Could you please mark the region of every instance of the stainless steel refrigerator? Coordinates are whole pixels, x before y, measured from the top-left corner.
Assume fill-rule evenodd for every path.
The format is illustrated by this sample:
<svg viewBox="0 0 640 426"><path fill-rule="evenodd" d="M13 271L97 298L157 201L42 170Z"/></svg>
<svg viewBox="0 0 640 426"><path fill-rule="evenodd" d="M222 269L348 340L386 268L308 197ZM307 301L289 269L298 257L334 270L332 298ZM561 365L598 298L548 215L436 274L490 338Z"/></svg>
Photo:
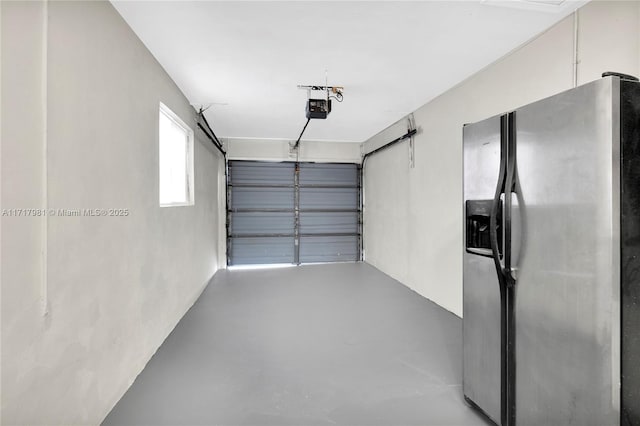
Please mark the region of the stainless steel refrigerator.
<svg viewBox="0 0 640 426"><path fill-rule="evenodd" d="M463 321L464 351L463 384L465 399L498 425L640 425L640 83L628 76L606 72L603 78L499 116L464 126L464 290Z"/></svg>

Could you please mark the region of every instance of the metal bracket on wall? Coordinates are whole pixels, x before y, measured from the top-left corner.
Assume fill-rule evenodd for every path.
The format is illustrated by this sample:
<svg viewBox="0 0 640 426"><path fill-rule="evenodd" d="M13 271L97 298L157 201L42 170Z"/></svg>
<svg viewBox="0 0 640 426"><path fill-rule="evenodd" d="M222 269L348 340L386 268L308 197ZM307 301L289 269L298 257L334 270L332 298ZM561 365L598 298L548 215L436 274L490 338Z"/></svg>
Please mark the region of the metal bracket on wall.
<svg viewBox="0 0 640 426"><path fill-rule="evenodd" d="M410 135L409 146L409 167L414 169L415 165L415 143L414 139L415 133ZM415 123L415 119L413 113L407 117L407 130L409 134L416 129Z"/></svg>

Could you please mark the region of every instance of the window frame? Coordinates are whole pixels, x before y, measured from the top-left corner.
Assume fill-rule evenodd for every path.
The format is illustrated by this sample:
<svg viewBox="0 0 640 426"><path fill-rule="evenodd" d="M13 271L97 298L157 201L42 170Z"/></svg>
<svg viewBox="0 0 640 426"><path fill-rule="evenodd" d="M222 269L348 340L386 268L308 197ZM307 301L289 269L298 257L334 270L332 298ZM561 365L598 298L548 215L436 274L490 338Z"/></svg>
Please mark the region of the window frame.
<svg viewBox="0 0 640 426"><path fill-rule="evenodd" d="M158 201L160 207L172 207L191 206L195 205L195 182L194 159L194 132L184 121L167 106L163 103L159 101L158 124L157 122L158 136L158 156L157 160L158 168ZM186 189L187 201L163 203L161 199L161 175L160 152L162 148L160 128L163 116L167 118L184 131L187 137L186 148L186 181L187 187Z"/></svg>

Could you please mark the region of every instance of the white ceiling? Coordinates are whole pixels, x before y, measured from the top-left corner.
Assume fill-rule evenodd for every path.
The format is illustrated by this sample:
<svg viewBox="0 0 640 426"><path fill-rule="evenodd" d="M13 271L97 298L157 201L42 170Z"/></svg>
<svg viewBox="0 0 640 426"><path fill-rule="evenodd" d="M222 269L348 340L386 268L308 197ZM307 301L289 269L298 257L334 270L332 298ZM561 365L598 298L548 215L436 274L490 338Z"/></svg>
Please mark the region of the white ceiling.
<svg viewBox="0 0 640 426"><path fill-rule="evenodd" d="M344 86L344 103L334 105L327 120L311 120L303 139L362 142L546 29L582 5L585 1L539 0L484 1L377 1L371 2L303 1L209 1L112 1L116 8L193 104L211 106L207 111L207 118L219 137L296 139L306 120L304 111L307 93L297 88L297 84L324 84L326 69L329 84Z"/></svg>

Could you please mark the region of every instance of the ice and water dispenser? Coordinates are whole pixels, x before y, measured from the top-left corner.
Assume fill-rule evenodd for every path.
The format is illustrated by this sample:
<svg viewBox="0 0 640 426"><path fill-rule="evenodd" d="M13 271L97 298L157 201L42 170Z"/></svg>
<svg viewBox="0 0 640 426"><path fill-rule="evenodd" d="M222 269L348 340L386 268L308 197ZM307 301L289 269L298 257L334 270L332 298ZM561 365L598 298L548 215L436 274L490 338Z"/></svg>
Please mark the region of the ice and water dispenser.
<svg viewBox="0 0 640 426"><path fill-rule="evenodd" d="M490 233L490 219L493 202L493 200L467 200L465 209L466 213L466 238L465 247L467 252L474 254L485 256L492 257ZM502 226L502 204L498 210L496 227L497 235L501 237L498 240L498 251L502 256L502 234L501 230Z"/></svg>

